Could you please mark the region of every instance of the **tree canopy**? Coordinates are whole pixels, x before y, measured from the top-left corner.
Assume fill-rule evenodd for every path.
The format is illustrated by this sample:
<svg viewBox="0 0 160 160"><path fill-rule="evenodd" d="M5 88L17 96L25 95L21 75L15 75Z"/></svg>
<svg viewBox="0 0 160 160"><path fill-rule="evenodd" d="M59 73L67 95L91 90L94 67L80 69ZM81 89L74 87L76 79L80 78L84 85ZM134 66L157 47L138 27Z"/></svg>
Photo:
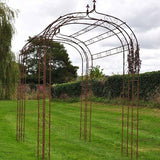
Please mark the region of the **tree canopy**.
<svg viewBox="0 0 160 160"><path fill-rule="evenodd" d="M95 79L103 79L105 76L103 72L103 69L100 69L100 66L96 65L98 66L92 68L90 71L90 78Z"/></svg>
<svg viewBox="0 0 160 160"><path fill-rule="evenodd" d="M15 91L17 81L18 73L18 67L15 61L15 57L13 52L11 52L11 43L14 32L14 22L16 14L16 11L11 10L7 5L8 4L0 2L0 98L10 98Z"/></svg>
<svg viewBox="0 0 160 160"><path fill-rule="evenodd" d="M27 79L27 83L32 83L37 84L38 82L38 74L39 58L41 59L40 62L41 72L41 76L43 75L43 62L42 64L43 59L43 55L42 51L44 48L45 46L46 50L46 82L49 83L49 60L51 55L51 82L52 84L57 83L61 83L68 82L75 79L77 76L77 71L78 67L72 65L67 52L64 46L61 44L57 42L51 41L46 42L46 39L45 41L36 39L36 40L29 39L30 43L32 43L33 47L24 54L30 55L28 56L30 57L26 59ZM42 80L43 81L42 76L41 78L40 80L42 84Z"/></svg>

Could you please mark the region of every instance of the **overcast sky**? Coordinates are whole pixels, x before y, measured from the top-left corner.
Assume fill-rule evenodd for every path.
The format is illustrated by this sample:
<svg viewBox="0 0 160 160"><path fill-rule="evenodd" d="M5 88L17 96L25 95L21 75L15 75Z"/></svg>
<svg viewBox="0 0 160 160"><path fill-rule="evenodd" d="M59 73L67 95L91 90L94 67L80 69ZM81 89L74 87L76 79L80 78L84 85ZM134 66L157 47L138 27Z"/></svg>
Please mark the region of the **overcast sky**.
<svg viewBox="0 0 160 160"><path fill-rule="evenodd" d="M160 51L160 0L97 0L97 11L115 16L125 21L128 25L132 27L139 41L140 47L140 54L142 62L141 72L145 72L149 71L160 70L160 57L159 59ZM12 49L17 55L20 49L21 50L29 36L33 36L37 34L47 27L50 23L57 19L58 17L67 13L81 11L86 11L86 4L92 4L92 0L31 0L8 0L7 2L11 8L19 10L18 18L16 19L16 23L15 25L16 29L16 33L13 40ZM106 74L117 73L119 72L113 65L111 61L112 57L108 59L105 59L101 68L104 68ZM79 64L76 59L76 58L71 56L72 58L73 64ZM111 66L105 66L106 60ZM112 71L111 68L115 68Z"/></svg>

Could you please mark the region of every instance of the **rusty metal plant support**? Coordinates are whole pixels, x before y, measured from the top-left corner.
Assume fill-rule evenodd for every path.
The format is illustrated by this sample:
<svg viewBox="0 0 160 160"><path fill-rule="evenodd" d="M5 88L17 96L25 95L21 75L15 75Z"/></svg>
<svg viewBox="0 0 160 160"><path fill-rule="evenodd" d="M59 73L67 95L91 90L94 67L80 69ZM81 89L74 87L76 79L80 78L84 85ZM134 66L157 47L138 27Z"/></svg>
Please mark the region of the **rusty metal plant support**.
<svg viewBox="0 0 160 160"><path fill-rule="evenodd" d="M96 11L96 0L93 0L93 9L89 11L89 5L87 5L87 12L79 12L71 13L61 16L40 33L31 39L22 49L20 55L20 67L22 67L19 82L17 94L17 140L21 140L24 141L25 129L25 110L26 72L27 68L25 68L28 59L35 54L38 54L38 68L37 73L39 77L37 81L38 85L37 89L38 109L37 150L37 159L50 159L51 145L50 139L51 131L51 78L57 78L55 77L51 77L51 68L52 58L51 54L53 49L49 44L54 41L73 47L77 51L82 62L81 102L80 109L80 139L84 139L86 141L91 141L91 130L92 102L91 98L92 94L92 78L88 79L89 72L93 67L93 62L99 59L105 58L109 56L121 55L122 59L123 86L122 95L122 122L121 155L124 156L130 156L131 160L136 159L138 160L138 136L139 114L139 72L140 68L139 47L137 39L131 28L123 21L115 17L101 13ZM106 48L96 53L92 46L99 46L103 42ZM46 81L46 70L49 70L49 82ZM116 45L108 44L108 40L112 42L112 39L116 40ZM66 28L70 26L70 33L66 32L64 28ZM49 58L49 68L46 66L47 58ZM30 53L30 49L35 49L37 52ZM96 47L100 49L105 47ZM127 105L123 102L127 101ZM39 43L32 43L36 41ZM49 102L46 101L47 98Z"/></svg>
<svg viewBox="0 0 160 160"><path fill-rule="evenodd" d="M19 79L17 91L17 116L16 133L16 137L17 141L23 141L24 143L25 139L25 110L26 104L25 99L26 99L25 95L26 89L26 82L25 71L24 67L21 67L20 65L24 65L24 62L22 56L19 57L19 67L20 69Z"/></svg>

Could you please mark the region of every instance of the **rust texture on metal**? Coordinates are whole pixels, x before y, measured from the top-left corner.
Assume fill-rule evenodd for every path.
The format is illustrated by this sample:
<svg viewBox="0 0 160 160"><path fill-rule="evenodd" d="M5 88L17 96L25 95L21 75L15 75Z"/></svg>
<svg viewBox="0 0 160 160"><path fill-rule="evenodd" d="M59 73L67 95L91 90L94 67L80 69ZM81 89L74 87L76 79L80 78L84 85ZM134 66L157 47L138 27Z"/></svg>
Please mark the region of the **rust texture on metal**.
<svg viewBox="0 0 160 160"><path fill-rule="evenodd" d="M79 125L80 135L80 139L91 142L92 114L92 77L89 76L89 71L93 69L93 62L99 59L105 58L109 56L113 56L113 60L115 55L121 55L122 59L123 88L122 91L122 123L121 146L121 155L129 157L130 156L131 160L136 159L138 160L138 138L139 116L139 72L141 64L139 53L139 45L136 36L130 27L123 21L113 16L97 12L96 9L96 0L93 0L93 9L90 10L90 8L88 4L86 12L80 12L70 13L60 17L43 30L43 31L29 40L20 52L19 59L20 74L17 90L17 116L16 137L18 141L25 141L25 121L26 99L25 95L26 91L27 61L30 57L30 50L34 48L37 51L31 54L38 54L37 65L38 63L37 76L38 74L37 84L38 115L37 134L37 159L51 159L51 131L51 119L51 79L57 78L51 76L52 68L51 69L53 46L50 45L50 42L58 42L65 45L70 46L76 50L80 57L82 66L81 67L82 71L81 75L82 79L81 83L80 112L80 121ZM106 44L107 47L97 52L92 48L97 46L102 42ZM107 46L107 42L115 38L118 41L113 45ZM74 30L66 33L64 28L70 27ZM50 75L46 74L48 69ZM46 76L48 76L49 81L46 80ZM38 43L34 44L34 43L37 39ZM127 104L123 103L127 100ZM54 126L54 119L52 124ZM73 29L75 25L75 30Z"/></svg>
<svg viewBox="0 0 160 160"><path fill-rule="evenodd" d="M26 81L25 72L26 72L24 67L20 67L23 66L24 66L24 59L23 61L24 56L19 56L19 78L17 90L17 113L16 130L16 137L17 141L21 141L24 142L25 140L25 108L26 104L25 97L26 85Z"/></svg>

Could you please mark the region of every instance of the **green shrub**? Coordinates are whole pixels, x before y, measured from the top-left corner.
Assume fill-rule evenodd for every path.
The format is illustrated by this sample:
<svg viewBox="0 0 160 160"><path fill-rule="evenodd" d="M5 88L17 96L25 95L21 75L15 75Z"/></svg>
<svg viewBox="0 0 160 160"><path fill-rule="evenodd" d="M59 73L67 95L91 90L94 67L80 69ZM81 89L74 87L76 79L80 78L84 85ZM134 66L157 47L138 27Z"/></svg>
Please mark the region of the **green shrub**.
<svg viewBox="0 0 160 160"><path fill-rule="evenodd" d="M77 97L81 95L81 82L79 81L77 82L67 83L59 84L52 86L52 97L60 98L61 96L65 94L70 97Z"/></svg>
<svg viewBox="0 0 160 160"><path fill-rule="evenodd" d="M122 92L123 82L123 76L119 75L113 75L115 76L111 76L107 78L104 85L103 96L110 99L118 97L120 97Z"/></svg>
<svg viewBox="0 0 160 160"><path fill-rule="evenodd" d="M130 75L124 75L126 76L120 75L114 75L106 78L102 80L93 80L88 82L88 88L92 86L93 95L96 97L102 97L102 99L107 99L107 101L109 101L115 99L115 101L117 101L122 97L123 91L123 80L124 78L125 89L124 87L125 93L125 98L127 98L129 91L129 95L131 95L132 91L132 76ZM139 92L139 96L140 100L149 101L154 101L159 102L155 105L160 105L159 99L160 91L160 71L155 71L157 72L150 72L144 73L139 75L140 85ZM66 99L74 97L80 97L81 93L82 83L81 81L77 81L75 82L65 83L52 86L52 97L59 98L63 97L64 95L67 97ZM135 99L136 101L137 87L137 76L135 76L133 81L134 85L134 93ZM84 89L85 87L85 80L83 83ZM129 86L129 90L128 91L128 86ZM131 96L130 99L132 98ZM129 85L128 84L129 81Z"/></svg>

